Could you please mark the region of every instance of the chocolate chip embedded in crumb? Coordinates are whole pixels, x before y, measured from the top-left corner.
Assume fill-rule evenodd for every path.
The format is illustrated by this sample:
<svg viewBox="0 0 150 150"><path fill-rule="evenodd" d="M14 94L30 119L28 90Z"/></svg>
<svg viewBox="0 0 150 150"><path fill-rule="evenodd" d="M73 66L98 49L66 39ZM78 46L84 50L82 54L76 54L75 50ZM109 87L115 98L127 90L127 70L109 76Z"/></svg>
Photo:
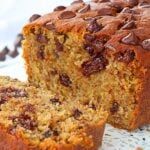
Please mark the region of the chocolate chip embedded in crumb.
<svg viewBox="0 0 150 150"><path fill-rule="evenodd" d="M72 116L76 119L78 119L82 114L82 113L79 109L75 109L74 111L73 109L73 113Z"/></svg>
<svg viewBox="0 0 150 150"><path fill-rule="evenodd" d="M17 49L16 47L14 50L9 52L8 55L13 58L17 57L19 54L18 50Z"/></svg>
<svg viewBox="0 0 150 150"><path fill-rule="evenodd" d="M38 14L34 14L30 17L29 22L32 22L36 20L42 16Z"/></svg>
<svg viewBox="0 0 150 150"><path fill-rule="evenodd" d="M138 45L139 44L139 40L137 36L136 36L134 32L129 33L128 35L121 39L121 42L125 44Z"/></svg>
<svg viewBox="0 0 150 150"><path fill-rule="evenodd" d="M16 48L21 47L22 42L23 38L23 36L20 32L20 34L18 34L14 43L14 45Z"/></svg>
<svg viewBox="0 0 150 150"><path fill-rule="evenodd" d="M111 105L110 111L113 115L114 114L119 110L119 104L117 102L113 102L112 107Z"/></svg>
<svg viewBox="0 0 150 150"><path fill-rule="evenodd" d="M89 108L93 108L91 109L96 110L96 107L94 103L93 103L89 105Z"/></svg>
<svg viewBox="0 0 150 150"><path fill-rule="evenodd" d="M66 87L70 87L72 83L72 82L67 74L62 74L59 76L59 80L62 85Z"/></svg>
<svg viewBox="0 0 150 150"><path fill-rule="evenodd" d="M128 22L122 27L123 31L125 29L132 29L136 27L135 22L132 20Z"/></svg>
<svg viewBox="0 0 150 150"><path fill-rule="evenodd" d="M96 52L102 52L104 49L104 45L102 40L98 39L97 39L93 41L93 46Z"/></svg>
<svg viewBox="0 0 150 150"><path fill-rule="evenodd" d="M0 105L5 104L3 103L7 102L8 99L6 95L5 97L4 95L0 97Z"/></svg>
<svg viewBox="0 0 150 150"><path fill-rule="evenodd" d="M29 104L26 104L22 106L23 112L28 112L35 113L35 108L33 104L27 103Z"/></svg>
<svg viewBox="0 0 150 150"><path fill-rule="evenodd" d="M135 14L137 13L133 10L127 7L125 7L122 11L121 13L126 13Z"/></svg>
<svg viewBox="0 0 150 150"><path fill-rule="evenodd" d="M135 57L135 55L134 51L128 50L124 51L126 52L120 52L115 55L115 59L116 59L121 62L129 63L133 61Z"/></svg>
<svg viewBox="0 0 150 150"><path fill-rule="evenodd" d="M63 10L67 8L64 6L58 6L53 10L56 11L62 11Z"/></svg>
<svg viewBox="0 0 150 150"><path fill-rule="evenodd" d="M92 56L94 54L94 50L93 46L88 44L84 44L84 49Z"/></svg>
<svg viewBox="0 0 150 150"><path fill-rule="evenodd" d="M150 39L147 39L142 42L142 47L146 50L150 50Z"/></svg>
<svg viewBox="0 0 150 150"><path fill-rule="evenodd" d="M94 41L96 37L93 35L89 34L85 34L84 37L85 41L90 43L90 42Z"/></svg>
<svg viewBox="0 0 150 150"><path fill-rule="evenodd" d="M75 17L76 15L74 12L70 11L64 11L59 15L59 19L70 19Z"/></svg>
<svg viewBox="0 0 150 150"><path fill-rule="evenodd" d="M51 98L50 101L51 103L56 104L61 104L61 103L58 98Z"/></svg>
<svg viewBox="0 0 150 150"><path fill-rule="evenodd" d="M44 138L48 138L52 136L52 131L50 129L48 130L43 133Z"/></svg>
<svg viewBox="0 0 150 150"><path fill-rule="evenodd" d="M85 13L91 9L89 8L91 8L89 4L86 5L82 8L79 10L78 9L78 13Z"/></svg>
<svg viewBox="0 0 150 150"><path fill-rule="evenodd" d="M56 51L59 52L63 51L63 44L59 42L60 41L56 38L55 37L54 41L55 39Z"/></svg>
<svg viewBox="0 0 150 150"><path fill-rule="evenodd" d="M36 36L36 40L41 43L47 44L48 42L48 38L45 36L41 34L39 34Z"/></svg>
<svg viewBox="0 0 150 150"><path fill-rule="evenodd" d="M45 59L45 55L44 50L45 47L43 45L41 46L40 46L39 50L37 52L37 58L41 60L44 60Z"/></svg>
<svg viewBox="0 0 150 150"><path fill-rule="evenodd" d="M91 59L86 61L82 63L81 68L83 75L88 77L89 76L95 73L97 73L105 69L108 63L107 59L102 56L101 53L97 53L96 55L91 58Z"/></svg>
<svg viewBox="0 0 150 150"><path fill-rule="evenodd" d="M88 31L92 33L98 32L99 31L103 28L101 24L98 24L96 19L92 19L88 25L87 30Z"/></svg>

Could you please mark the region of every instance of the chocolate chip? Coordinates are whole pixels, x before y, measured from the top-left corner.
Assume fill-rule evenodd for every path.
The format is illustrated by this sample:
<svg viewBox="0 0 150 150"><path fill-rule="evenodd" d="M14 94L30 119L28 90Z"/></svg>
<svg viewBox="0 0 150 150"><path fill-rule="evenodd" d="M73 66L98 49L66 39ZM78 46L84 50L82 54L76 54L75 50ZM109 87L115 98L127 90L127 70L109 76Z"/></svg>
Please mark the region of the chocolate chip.
<svg viewBox="0 0 150 150"><path fill-rule="evenodd" d="M50 101L51 103L56 104L61 104L61 103L58 98L51 98Z"/></svg>
<svg viewBox="0 0 150 150"><path fill-rule="evenodd" d="M76 119L78 119L82 114L82 113L79 109L75 109L74 111L73 109L73 113L72 116Z"/></svg>
<svg viewBox="0 0 150 150"><path fill-rule="evenodd" d="M39 34L36 36L36 40L41 43L47 44L48 42L48 38L45 36L41 34Z"/></svg>
<svg viewBox="0 0 150 150"><path fill-rule="evenodd" d="M136 36L134 32L129 33L128 35L121 39L121 42L125 44L138 45L139 41L138 37Z"/></svg>
<svg viewBox="0 0 150 150"><path fill-rule="evenodd" d="M22 115L21 113L17 119L17 122L24 128L30 130L34 130L37 126L37 121L36 123L35 119L32 118L28 115L23 113Z"/></svg>
<svg viewBox="0 0 150 150"><path fill-rule="evenodd" d="M97 54L90 59L90 60L83 62L81 66L82 68L82 72L84 76L89 76L95 73L101 72L100 71L105 69L107 64L108 64L108 62L106 58L103 58L105 57L100 54L102 53L99 53Z"/></svg>
<svg viewBox="0 0 150 150"><path fill-rule="evenodd" d="M30 17L29 22L32 22L36 20L42 16L38 14L34 14Z"/></svg>
<svg viewBox="0 0 150 150"><path fill-rule="evenodd" d="M74 12L70 11L64 11L59 15L59 19L70 19L75 17L76 15Z"/></svg>
<svg viewBox="0 0 150 150"><path fill-rule="evenodd" d="M135 22L132 20L128 22L122 27L123 31L125 29L132 29L136 27Z"/></svg>
<svg viewBox="0 0 150 150"><path fill-rule="evenodd" d="M96 37L93 35L89 34L85 34L84 37L85 41L90 43L95 40Z"/></svg>
<svg viewBox="0 0 150 150"><path fill-rule="evenodd" d="M45 54L43 49L39 49L37 53L37 58L41 60L44 60L45 58Z"/></svg>
<svg viewBox="0 0 150 150"><path fill-rule="evenodd" d="M9 52L8 55L13 58L17 57L19 54L18 50L15 48L14 50Z"/></svg>
<svg viewBox="0 0 150 150"><path fill-rule="evenodd" d="M33 104L27 103L29 104L26 104L22 106L23 112L28 112L35 113L35 108Z"/></svg>
<svg viewBox="0 0 150 150"><path fill-rule="evenodd" d="M147 39L142 42L142 47L146 50L150 50L150 39Z"/></svg>
<svg viewBox="0 0 150 150"><path fill-rule="evenodd" d="M103 8L105 7L101 8L98 10L98 15L103 16L108 15L112 16L116 14L116 11L114 9L107 7L109 8Z"/></svg>
<svg viewBox="0 0 150 150"><path fill-rule="evenodd" d="M104 45L102 40L98 39L97 38L94 42L93 40L93 45L96 52L102 52L104 49Z"/></svg>
<svg viewBox="0 0 150 150"><path fill-rule="evenodd" d="M95 104L92 103L89 107L89 108L93 108L91 109L96 110L96 108Z"/></svg>
<svg viewBox="0 0 150 150"><path fill-rule="evenodd" d="M89 4L86 5L82 8L79 10L78 9L78 13L85 13L91 9L89 8L91 8Z"/></svg>
<svg viewBox="0 0 150 150"><path fill-rule="evenodd" d="M128 5L131 7L133 7L137 5L138 4L138 0L127 0Z"/></svg>
<svg viewBox="0 0 150 150"><path fill-rule="evenodd" d="M2 95L1 97L0 95L0 105L4 104L8 99L7 96Z"/></svg>
<svg viewBox="0 0 150 150"><path fill-rule="evenodd" d="M45 25L45 27L49 30L55 30L55 26L54 23L51 22L47 22Z"/></svg>
<svg viewBox="0 0 150 150"><path fill-rule="evenodd" d="M72 2L71 5L81 3L83 3L83 0L76 0Z"/></svg>
<svg viewBox="0 0 150 150"><path fill-rule="evenodd" d="M6 57L6 55L2 52L0 52L0 61L5 61Z"/></svg>
<svg viewBox="0 0 150 150"><path fill-rule="evenodd" d="M100 31L102 29L102 25L97 23L97 20L96 19L92 19L88 25L87 30L87 31L91 32L91 33Z"/></svg>
<svg viewBox="0 0 150 150"><path fill-rule="evenodd" d="M94 50L93 46L88 44L84 44L84 49L92 56L94 54Z"/></svg>
<svg viewBox="0 0 150 150"><path fill-rule="evenodd" d="M63 44L59 42L60 41L56 38L55 37L54 41L55 39L56 51L59 52L63 51Z"/></svg>
<svg viewBox="0 0 150 150"><path fill-rule="evenodd" d="M14 43L15 48L21 47L22 42L23 38L23 35L22 34L18 34Z"/></svg>
<svg viewBox="0 0 150 150"><path fill-rule="evenodd" d="M64 6L58 6L53 10L56 11L62 11L63 10L67 8Z"/></svg>
<svg viewBox="0 0 150 150"><path fill-rule="evenodd" d="M44 138L48 138L52 136L52 131L49 129L43 133Z"/></svg>
<svg viewBox="0 0 150 150"><path fill-rule="evenodd" d="M133 61L135 57L135 55L134 51L128 50L124 51L126 52L120 52L115 55L115 59L116 59L121 62L129 63Z"/></svg>
<svg viewBox="0 0 150 150"><path fill-rule="evenodd" d="M63 86L68 87L70 87L72 83L68 75L66 74L61 74L59 77L60 82Z"/></svg>
<svg viewBox="0 0 150 150"><path fill-rule="evenodd" d="M123 9L122 12L122 13L126 13L135 14L137 13L133 10L127 7Z"/></svg>
<svg viewBox="0 0 150 150"><path fill-rule="evenodd" d="M112 114L116 113L119 109L119 104L117 102L113 102L112 107L111 105L110 111Z"/></svg>

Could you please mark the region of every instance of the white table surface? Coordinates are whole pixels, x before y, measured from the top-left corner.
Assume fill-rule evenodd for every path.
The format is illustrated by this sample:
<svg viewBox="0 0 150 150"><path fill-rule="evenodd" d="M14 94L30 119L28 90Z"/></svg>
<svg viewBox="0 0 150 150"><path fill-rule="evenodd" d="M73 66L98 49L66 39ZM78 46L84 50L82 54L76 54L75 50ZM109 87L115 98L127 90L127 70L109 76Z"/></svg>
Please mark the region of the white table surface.
<svg viewBox="0 0 150 150"><path fill-rule="evenodd" d="M0 49L7 45L11 48L12 48L15 36L21 31L22 27L27 21L30 16L35 13L42 14L44 14L50 12L55 6L60 5L67 5L72 1L70 0L0 0ZM135 131L130 133L124 130L122 130L116 129L109 125L107 125L106 128L104 137L103 142L102 150L135 150L136 147L141 147L145 150L150 150L150 126L146 126L141 129L143 130L139 130L139 129ZM25 72L23 58L22 60L21 53L17 58L13 59L7 57L7 61L3 62L0 62L0 75L6 75L10 76L14 78L17 78L23 81L26 81L27 77Z"/></svg>

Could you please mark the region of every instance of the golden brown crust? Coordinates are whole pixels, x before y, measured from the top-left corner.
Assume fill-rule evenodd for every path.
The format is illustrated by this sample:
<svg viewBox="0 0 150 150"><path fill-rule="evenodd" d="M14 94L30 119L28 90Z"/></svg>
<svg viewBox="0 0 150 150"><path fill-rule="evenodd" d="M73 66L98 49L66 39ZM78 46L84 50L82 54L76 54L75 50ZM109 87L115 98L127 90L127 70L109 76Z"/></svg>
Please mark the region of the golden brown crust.
<svg viewBox="0 0 150 150"><path fill-rule="evenodd" d="M1 126L0 127L0 149L2 150L6 149L4 150L97 150L100 146L102 142L103 132L104 134L105 121L103 120L104 121L100 121L98 125L89 126L86 131L87 135L89 135L92 137L92 141L86 140L86 138L81 145L81 143L72 145L70 144L57 144L56 142L48 140L41 143L38 146L33 144L29 143L29 141L25 139L18 134L16 135L10 135L12 134L8 133L8 130ZM92 145L91 146L91 141L92 143Z"/></svg>

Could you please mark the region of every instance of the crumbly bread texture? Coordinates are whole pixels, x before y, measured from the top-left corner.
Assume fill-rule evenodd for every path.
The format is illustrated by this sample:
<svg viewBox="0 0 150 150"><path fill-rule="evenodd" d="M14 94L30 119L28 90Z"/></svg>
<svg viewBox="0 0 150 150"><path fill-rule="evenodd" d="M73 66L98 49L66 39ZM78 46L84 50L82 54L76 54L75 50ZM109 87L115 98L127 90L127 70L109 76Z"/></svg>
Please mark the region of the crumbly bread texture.
<svg viewBox="0 0 150 150"><path fill-rule="evenodd" d="M104 111L100 110L98 102L95 106L91 104L84 105L80 103L80 99L73 100L62 100L62 97L45 90L34 87L16 80L11 79L7 77L0 77L0 149L3 150L80 150L97 150L100 145L101 145L103 133L107 115Z"/></svg>
<svg viewBox="0 0 150 150"><path fill-rule="evenodd" d="M72 3L71 6L67 7L60 6L54 9L54 12L41 17L24 27L23 31L25 39L23 44L24 54L29 82L34 85L43 87L60 94L70 99L77 96L81 98L82 103L90 103L94 101L100 105L101 107L109 112L108 122L117 127L132 130L142 125L150 123L150 0L96 0L86 3L81 0Z"/></svg>

